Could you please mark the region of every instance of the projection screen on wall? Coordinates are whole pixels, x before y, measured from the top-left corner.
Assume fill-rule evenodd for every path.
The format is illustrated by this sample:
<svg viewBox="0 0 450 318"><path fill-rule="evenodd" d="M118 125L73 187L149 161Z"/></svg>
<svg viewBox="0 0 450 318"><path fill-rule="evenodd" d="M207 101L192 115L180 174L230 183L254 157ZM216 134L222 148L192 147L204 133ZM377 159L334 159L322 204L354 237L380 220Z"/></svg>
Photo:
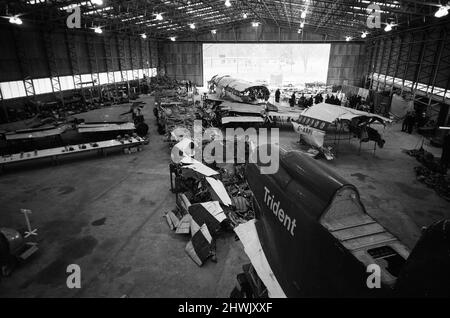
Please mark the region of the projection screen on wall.
<svg viewBox="0 0 450 318"><path fill-rule="evenodd" d="M232 44L214 44L203 44L203 63L204 85L213 76L218 74L225 75L229 75L251 81L263 83L271 87L284 86L291 84L297 87L302 86L306 83L326 83L328 69L330 50L330 44L283 44L279 43L261 44Z"/></svg>

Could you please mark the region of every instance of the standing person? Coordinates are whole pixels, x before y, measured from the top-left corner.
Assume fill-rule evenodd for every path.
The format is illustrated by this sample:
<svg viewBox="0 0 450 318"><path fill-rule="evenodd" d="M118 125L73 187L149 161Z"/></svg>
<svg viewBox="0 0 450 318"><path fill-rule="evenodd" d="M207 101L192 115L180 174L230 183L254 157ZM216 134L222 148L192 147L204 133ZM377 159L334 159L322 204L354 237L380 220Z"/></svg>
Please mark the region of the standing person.
<svg viewBox="0 0 450 318"><path fill-rule="evenodd" d="M188 83L189 91L193 90L192 89L192 83L189 79Z"/></svg>
<svg viewBox="0 0 450 318"><path fill-rule="evenodd" d="M189 84L187 80L185 83L186 92L190 91L189 90Z"/></svg>
<svg viewBox="0 0 450 318"><path fill-rule="evenodd" d="M321 98L323 100L322 96L321 96L318 92L314 98L314 102L315 104L319 104L321 102Z"/></svg>
<svg viewBox="0 0 450 318"><path fill-rule="evenodd" d="M279 89L277 89L275 93L275 102L278 103L280 102L280 96L281 94Z"/></svg>
<svg viewBox="0 0 450 318"><path fill-rule="evenodd" d="M334 97L333 93L329 99L329 103L334 105L335 103L335 95Z"/></svg>
<svg viewBox="0 0 450 318"><path fill-rule="evenodd" d="M290 107L294 107L295 106L296 98L295 93L294 91L289 101L290 105Z"/></svg>
<svg viewBox="0 0 450 318"><path fill-rule="evenodd" d="M410 111L407 111L407 112L402 123L402 130L400 131L405 132L406 132L408 127L408 122L410 114Z"/></svg>
<svg viewBox="0 0 450 318"><path fill-rule="evenodd" d="M298 103L299 107L303 108L306 107L305 100L306 102L306 99L304 95L304 94L303 92L300 98L299 97L299 101Z"/></svg>
<svg viewBox="0 0 450 318"><path fill-rule="evenodd" d="M416 115L415 117L414 112L410 112L409 117L408 115L407 126L407 131L410 135L412 133L416 119Z"/></svg>

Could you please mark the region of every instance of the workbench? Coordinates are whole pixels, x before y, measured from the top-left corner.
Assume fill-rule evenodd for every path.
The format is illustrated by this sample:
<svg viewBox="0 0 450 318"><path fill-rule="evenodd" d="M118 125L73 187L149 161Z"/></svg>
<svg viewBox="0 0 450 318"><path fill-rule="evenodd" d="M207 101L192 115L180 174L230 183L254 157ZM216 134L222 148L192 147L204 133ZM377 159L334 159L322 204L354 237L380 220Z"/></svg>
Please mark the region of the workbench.
<svg viewBox="0 0 450 318"><path fill-rule="evenodd" d="M35 161L41 159L51 159L52 163L58 164L58 159L64 157L68 157L75 154L94 152L105 155L107 150L114 150L128 148L139 147L144 143L144 139L137 137L124 140L112 140L104 141L61 147L18 153L10 155L5 155L0 157L0 168L2 169L7 165L17 163Z"/></svg>
<svg viewBox="0 0 450 318"><path fill-rule="evenodd" d="M119 131L131 132L135 130L136 128L134 124L135 123L82 123L84 124L79 124L77 127L77 131L80 133L89 133L110 132L115 132L113 131L121 132Z"/></svg>

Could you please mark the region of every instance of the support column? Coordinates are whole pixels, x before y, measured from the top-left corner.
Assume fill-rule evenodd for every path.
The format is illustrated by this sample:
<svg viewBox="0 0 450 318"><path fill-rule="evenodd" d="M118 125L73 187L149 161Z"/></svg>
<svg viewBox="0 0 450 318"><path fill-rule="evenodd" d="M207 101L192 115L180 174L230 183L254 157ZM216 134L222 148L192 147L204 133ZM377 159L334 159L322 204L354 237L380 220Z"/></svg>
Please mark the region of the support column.
<svg viewBox="0 0 450 318"><path fill-rule="evenodd" d="M96 51L95 44L94 40L91 35L86 34L85 39L87 44L87 48L89 60L89 64L92 78L94 85L92 86L97 86L100 99L102 96L101 89L100 87L99 72L97 56Z"/></svg>
<svg viewBox="0 0 450 318"><path fill-rule="evenodd" d="M121 77L123 82L128 82L128 78L126 70L126 59L124 47L124 39L117 35L116 40L117 43L116 43L119 55L119 69L121 73Z"/></svg>
<svg viewBox="0 0 450 318"><path fill-rule="evenodd" d="M79 59L77 51L75 35L66 31L66 37L69 55L70 62L73 76L74 79L75 89L80 89L82 88L82 84L81 74L79 68Z"/></svg>
<svg viewBox="0 0 450 318"><path fill-rule="evenodd" d="M63 102L63 97L59 78L59 74L57 65L56 56L54 51L53 44L52 33L44 31L43 34L43 38L45 46L46 53L51 82L52 90L55 96L58 92Z"/></svg>
<svg viewBox="0 0 450 318"><path fill-rule="evenodd" d="M115 82L113 70L112 52L111 47L111 39L106 37L103 38L104 43L105 53L106 67L108 80L108 84L114 84Z"/></svg>

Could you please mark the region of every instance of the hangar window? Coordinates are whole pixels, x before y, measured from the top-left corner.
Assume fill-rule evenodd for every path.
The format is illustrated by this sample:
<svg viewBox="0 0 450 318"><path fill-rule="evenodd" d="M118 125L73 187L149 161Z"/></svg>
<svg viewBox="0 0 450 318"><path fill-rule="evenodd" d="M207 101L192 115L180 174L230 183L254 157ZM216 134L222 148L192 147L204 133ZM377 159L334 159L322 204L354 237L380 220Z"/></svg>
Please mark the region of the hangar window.
<svg viewBox="0 0 450 318"><path fill-rule="evenodd" d="M51 83L50 78L42 78L40 79L35 79L33 80L33 84L35 92L35 94L42 94L54 92L53 91Z"/></svg>
<svg viewBox="0 0 450 318"><path fill-rule="evenodd" d="M99 73L99 80L101 85L106 84L108 84L108 75L105 71L104 73Z"/></svg>
<svg viewBox="0 0 450 318"><path fill-rule="evenodd" d="M8 82L0 83L0 88L2 93L3 99L8 99L26 96L26 93L23 81L11 81L13 82Z"/></svg>
<svg viewBox="0 0 450 318"><path fill-rule="evenodd" d="M83 86L92 86L92 75L90 74L82 74L81 76L81 80L83 84Z"/></svg>
<svg viewBox="0 0 450 318"><path fill-rule="evenodd" d="M61 88L61 90L70 90L75 88L74 83L74 81L73 76L61 76L63 77L59 77L60 84Z"/></svg>

